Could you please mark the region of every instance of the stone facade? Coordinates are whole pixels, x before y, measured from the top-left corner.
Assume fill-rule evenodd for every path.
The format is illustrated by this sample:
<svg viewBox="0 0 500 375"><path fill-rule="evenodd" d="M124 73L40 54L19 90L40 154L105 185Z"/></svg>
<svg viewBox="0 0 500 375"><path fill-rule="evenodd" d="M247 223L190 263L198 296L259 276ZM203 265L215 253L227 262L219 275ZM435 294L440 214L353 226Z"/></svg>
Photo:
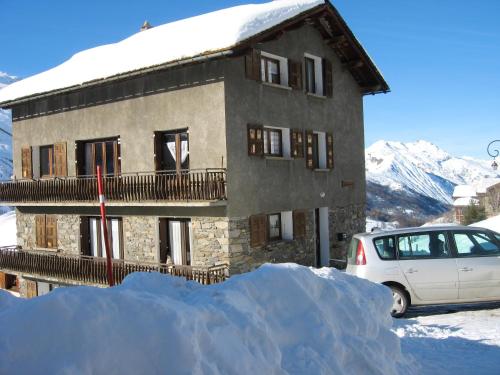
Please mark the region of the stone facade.
<svg viewBox="0 0 500 375"><path fill-rule="evenodd" d="M314 223L314 211L308 209L306 223L306 235L304 240L283 240L270 242L265 246L253 248L250 245L250 229L249 218L231 218L229 222L229 250L230 254L229 269L230 274L234 274L251 271L264 263L271 263L294 262L312 267L315 263L315 246Z"/></svg>
<svg viewBox="0 0 500 375"><path fill-rule="evenodd" d="M123 228L124 257L125 260L136 261L157 262L159 258L158 249L157 218L153 216L125 216L122 218Z"/></svg>
<svg viewBox="0 0 500 375"><path fill-rule="evenodd" d="M350 205L345 207L329 208L329 219L330 249L330 259L345 260L350 240L353 234L365 232L366 230L366 217L364 205ZM348 236L345 240L340 240L337 236L338 233L344 233Z"/></svg>
<svg viewBox="0 0 500 375"><path fill-rule="evenodd" d="M192 265L197 266L211 266L225 263L229 263L229 222L227 217L191 217L192 229L192 241L193 245L192 256Z"/></svg>
<svg viewBox="0 0 500 375"><path fill-rule="evenodd" d="M80 220L78 215L68 215L53 215L57 217L57 249L61 254L76 255L80 255L79 244L79 230ZM36 249L36 231L35 214L22 213L18 210L16 210L16 215L17 237L18 245L25 249Z"/></svg>

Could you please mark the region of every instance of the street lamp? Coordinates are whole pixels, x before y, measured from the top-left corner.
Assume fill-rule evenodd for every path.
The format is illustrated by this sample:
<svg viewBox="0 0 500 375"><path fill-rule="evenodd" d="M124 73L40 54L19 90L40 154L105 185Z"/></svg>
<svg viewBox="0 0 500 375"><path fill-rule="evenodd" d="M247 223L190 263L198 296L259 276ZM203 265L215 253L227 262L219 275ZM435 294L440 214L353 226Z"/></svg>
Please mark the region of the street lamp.
<svg viewBox="0 0 500 375"><path fill-rule="evenodd" d="M488 144L487 148L487 152L489 156L493 157L493 162L491 165L491 166L495 172L498 168L498 165L495 159L495 158L499 156L500 152L498 148L492 148L491 152L490 149L490 148L494 143L499 142L500 144L500 140L494 140Z"/></svg>

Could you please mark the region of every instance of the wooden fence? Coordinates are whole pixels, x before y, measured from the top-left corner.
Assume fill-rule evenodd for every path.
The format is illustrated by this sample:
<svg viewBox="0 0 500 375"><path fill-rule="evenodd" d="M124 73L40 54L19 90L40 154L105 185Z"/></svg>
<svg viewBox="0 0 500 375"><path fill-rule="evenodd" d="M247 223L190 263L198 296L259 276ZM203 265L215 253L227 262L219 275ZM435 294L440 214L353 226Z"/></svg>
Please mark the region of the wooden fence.
<svg viewBox="0 0 500 375"><path fill-rule="evenodd" d="M15 247L1 247L0 252L0 269L5 271L20 272L34 276L47 277L87 284L107 284L106 259L102 258L83 256L73 256L37 251L25 251ZM116 285L121 283L128 274L135 272L156 272L177 276L196 281L204 285L208 285L225 281L227 277L227 265L208 267L200 267L141 262L132 262L120 260L113 260L113 274Z"/></svg>
<svg viewBox="0 0 500 375"><path fill-rule="evenodd" d="M226 199L226 171L222 169L207 169L205 170L189 170L177 172L173 171L151 172L144 172L132 174L124 174L117 176L105 176L103 182L107 201L135 202L158 201L189 201L222 200ZM98 201L96 176L83 176L81 177L59 177L47 179L25 180L14 180L0 183L0 202L85 202Z"/></svg>

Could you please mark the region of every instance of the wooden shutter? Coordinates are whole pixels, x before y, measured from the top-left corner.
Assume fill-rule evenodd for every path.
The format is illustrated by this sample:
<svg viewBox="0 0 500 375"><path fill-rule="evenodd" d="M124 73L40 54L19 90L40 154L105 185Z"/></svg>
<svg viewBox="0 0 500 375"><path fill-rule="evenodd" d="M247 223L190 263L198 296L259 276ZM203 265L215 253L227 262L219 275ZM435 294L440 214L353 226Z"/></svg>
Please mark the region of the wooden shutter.
<svg viewBox="0 0 500 375"><path fill-rule="evenodd" d="M45 215L37 215L35 216L36 236L36 246L41 248L45 248L46 246L46 234L45 230L46 226L46 219Z"/></svg>
<svg viewBox="0 0 500 375"><path fill-rule="evenodd" d="M55 176L67 176L67 149L66 142L60 142L54 144L54 149L55 171Z"/></svg>
<svg viewBox="0 0 500 375"><path fill-rule="evenodd" d="M306 167L309 169L314 169L313 145L313 131L306 131Z"/></svg>
<svg viewBox="0 0 500 375"><path fill-rule="evenodd" d="M159 239L160 263L162 263L163 264L167 262L167 259L170 254L169 248L168 233L168 220L164 218L160 218L159 221Z"/></svg>
<svg viewBox="0 0 500 375"><path fill-rule="evenodd" d="M326 136L326 145L327 151L326 149L327 155L327 168L332 169L334 168L334 160L333 141L333 137L331 133L327 133Z"/></svg>
<svg viewBox="0 0 500 375"><path fill-rule="evenodd" d="M293 233L294 239L304 239L306 235L306 215L305 211L301 211L297 210L298 211L293 211Z"/></svg>
<svg viewBox="0 0 500 375"><path fill-rule="evenodd" d="M328 97L332 97L333 95L333 77L332 64L330 60L324 59L322 60L323 74L323 88L324 92L323 94Z"/></svg>
<svg viewBox="0 0 500 375"><path fill-rule="evenodd" d="M292 129L291 134L291 147L292 157L295 158L303 158L304 156L304 135L302 130L298 129Z"/></svg>
<svg viewBox="0 0 500 375"><path fill-rule="evenodd" d="M267 241L267 215L254 215L250 217L250 243L251 247L256 247L265 245Z"/></svg>
<svg viewBox="0 0 500 375"><path fill-rule="evenodd" d="M0 289L7 289L7 277L5 273L4 272L0 272Z"/></svg>
<svg viewBox="0 0 500 375"><path fill-rule="evenodd" d="M56 216L51 215L47 215L45 219L46 225L46 247L49 248L57 248L57 220Z"/></svg>
<svg viewBox="0 0 500 375"><path fill-rule="evenodd" d="M34 281L29 280L25 280L26 290L27 294L27 298L32 298L37 297L38 293L37 292L37 283Z"/></svg>
<svg viewBox="0 0 500 375"><path fill-rule="evenodd" d="M292 89L298 89L298 90L302 89L302 66L301 62L291 61L293 60L288 60L289 76L289 84Z"/></svg>
<svg viewBox="0 0 500 375"><path fill-rule="evenodd" d="M248 150L248 155L253 156L263 156L263 147L264 143L263 138L263 126L254 124L248 124L247 128Z"/></svg>
<svg viewBox="0 0 500 375"><path fill-rule="evenodd" d="M22 147L22 178L27 179L31 179L33 175L32 172L32 152L31 147L27 146L29 147Z"/></svg>
<svg viewBox="0 0 500 375"><path fill-rule="evenodd" d="M82 255L89 256L91 255L90 236L90 225L89 218L81 215L80 220L80 252Z"/></svg>
<svg viewBox="0 0 500 375"><path fill-rule="evenodd" d="M246 78L257 81L261 81L261 64L260 51L252 49L245 55L245 74Z"/></svg>

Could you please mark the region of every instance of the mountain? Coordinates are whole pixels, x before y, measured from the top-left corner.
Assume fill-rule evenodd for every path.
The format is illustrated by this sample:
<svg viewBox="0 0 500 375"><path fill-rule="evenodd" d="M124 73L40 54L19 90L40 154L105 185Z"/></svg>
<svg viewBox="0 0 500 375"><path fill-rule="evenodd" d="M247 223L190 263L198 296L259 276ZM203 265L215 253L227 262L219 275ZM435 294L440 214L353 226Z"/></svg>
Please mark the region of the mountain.
<svg viewBox="0 0 500 375"><path fill-rule="evenodd" d="M415 224L448 211L451 207L453 188L459 184L469 184L477 182L483 178L496 176L490 165L491 161L479 160L467 157L455 157L431 143L423 140L408 143L387 141L380 140L365 150L367 185L367 205L369 216L386 221L402 220L411 221Z"/></svg>
<svg viewBox="0 0 500 375"><path fill-rule="evenodd" d="M12 131L11 112L0 109L0 181L9 179L12 174L12 140L10 135ZM17 78L2 72L0 72L0 90L4 87L15 81ZM0 206L0 212L4 211Z"/></svg>

